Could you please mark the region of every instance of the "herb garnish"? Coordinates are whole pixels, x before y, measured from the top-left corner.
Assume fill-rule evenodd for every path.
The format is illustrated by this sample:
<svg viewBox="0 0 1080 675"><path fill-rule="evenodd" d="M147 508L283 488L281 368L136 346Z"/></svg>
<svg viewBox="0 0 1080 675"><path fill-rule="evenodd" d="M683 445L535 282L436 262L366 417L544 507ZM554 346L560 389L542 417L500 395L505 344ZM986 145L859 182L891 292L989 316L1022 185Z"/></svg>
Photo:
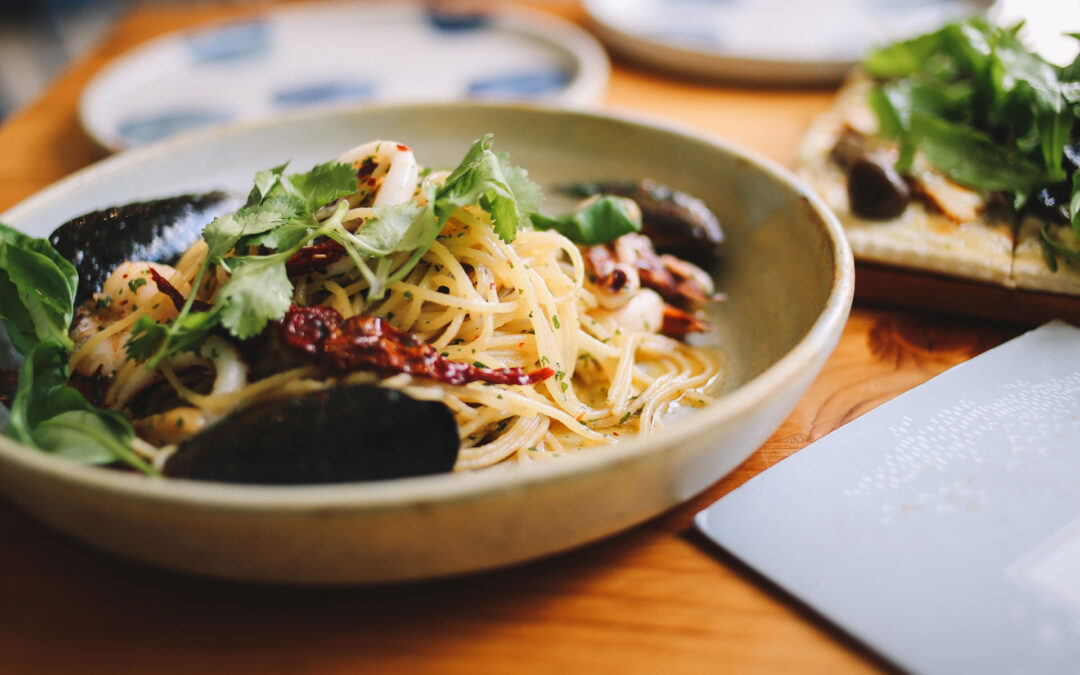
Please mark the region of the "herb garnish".
<svg viewBox="0 0 1080 675"><path fill-rule="evenodd" d="M901 151L896 170L903 173L910 169L916 152L922 153L932 165L958 183L985 193L1004 193L1018 211L1043 190L1062 196L1072 228L1080 235L1080 182L1076 177L1076 121L1080 114L1080 56L1067 67L1058 67L1026 49L1017 35L1020 25L1003 29L978 18L947 25L935 32L875 50L864 60L863 67L877 81L869 98L883 136L899 141ZM1043 238L1068 260L1080 263L1080 251L1072 251L1049 236L1044 226Z"/></svg>
<svg viewBox="0 0 1080 675"><path fill-rule="evenodd" d="M313 240L323 236L338 242L369 284L368 299L379 299L390 285L405 277L430 247L456 209L477 203L490 214L497 234L508 243L515 239L517 228L528 225L528 214L537 209L541 196L539 188L528 180L525 170L511 166L505 157L492 152L490 135L475 142L462 161L439 188L426 184L423 207L415 202L391 206L375 206L375 215L352 233L341 222L348 205L343 200L329 219L320 224L314 215L321 208L357 191L356 171L348 165L330 161L302 174L284 175L286 164L258 173L246 206L235 214L217 218L202 234L210 250L192 288L199 288L210 264L221 265L232 274L220 290L210 311L193 313L193 293L175 320L165 326L145 317L136 322L132 337L125 346L129 355L155 368L165 357L197 347L218 324L242 340L262 332L268 321L281 319L290 304L293 287L286 273L285 261ZM246 251L255 246L272 252L230 256L230 252ZM403 262L394 254L409 253Z"/></svg>
<svg viewBox="0 0 1080 675"><path fill-rule="evenodd" d="M626 234L641 231L642 225L640 215L632 201L623 197L604 195L574 212L561 217L549 217L538 214L532 216L533 225L538 229L545 230L553 229L576 243L591 246L610 242Z"/></svg>

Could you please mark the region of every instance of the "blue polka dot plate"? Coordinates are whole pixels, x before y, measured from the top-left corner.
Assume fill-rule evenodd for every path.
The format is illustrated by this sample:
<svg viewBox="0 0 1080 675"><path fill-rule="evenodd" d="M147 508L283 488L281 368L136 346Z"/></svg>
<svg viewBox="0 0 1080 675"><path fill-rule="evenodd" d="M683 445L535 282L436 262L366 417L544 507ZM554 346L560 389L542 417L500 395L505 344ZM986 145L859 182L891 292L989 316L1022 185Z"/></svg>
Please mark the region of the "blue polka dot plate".
<svg viewBox="0 0 1080 675"><path fill-rule="evenodd" d="M80 103L80 119L87 133L106 148L119 151L192 129L227 122L265 117L306 107L406 101L515 100L579 107L598 101L606 90L609 68L603 49L588 33L565 21L546 14L505 7L485 11L451 12L411 3L359 4L330 3L278 9L251 17L164 36L120 57L99 73L84 90Z"/></svg>

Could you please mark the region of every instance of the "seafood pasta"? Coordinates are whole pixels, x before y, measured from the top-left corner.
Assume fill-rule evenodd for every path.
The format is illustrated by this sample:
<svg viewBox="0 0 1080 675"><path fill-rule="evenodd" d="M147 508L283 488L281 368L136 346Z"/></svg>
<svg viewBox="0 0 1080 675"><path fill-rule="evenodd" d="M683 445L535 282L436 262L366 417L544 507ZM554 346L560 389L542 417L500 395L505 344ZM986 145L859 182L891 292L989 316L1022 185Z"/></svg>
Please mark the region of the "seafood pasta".
<svg viewBox="0 0 1080 675"><path fill-rule="evenodd" d="M244 207L219 217L172 263L128 258L110 271L99 289L78 288L87 299L73 310L66 360L73 385L94 410L120 412L135 434L121 438L105 463L124 460L151 473L250 482L319 482L481 468L506 461L533 462L659 428L672 405L702 405L721 374L718 353L686 344L686 335L706 329L700 309L715 296L710 276L692 263L655 249L656 231L688 244L669 224L642 215L638 203L601 186L575 212L559 218L538 215L540 192L523 171L492 151L487 137L477 142L454 171L429 171L420 165L411 147L392 141L369 141L306 173L286 174L284 166L259 173ZM317 468L306 466L302 448L266 449L271 445L364 445L366 430L400 420L370 453L411 453L418 446L453 445L430 468L337 471L341 457L316 455ZM14 430L40 446L51 441L27 422ZM271 460L285 468L248 472L235 466ZM68 223L52 239L62 253L73 234ZM316 411L312 425L285 417ZM692 199L675 192L669 212ZM287 427L304 431L286 442Z"/></svg>

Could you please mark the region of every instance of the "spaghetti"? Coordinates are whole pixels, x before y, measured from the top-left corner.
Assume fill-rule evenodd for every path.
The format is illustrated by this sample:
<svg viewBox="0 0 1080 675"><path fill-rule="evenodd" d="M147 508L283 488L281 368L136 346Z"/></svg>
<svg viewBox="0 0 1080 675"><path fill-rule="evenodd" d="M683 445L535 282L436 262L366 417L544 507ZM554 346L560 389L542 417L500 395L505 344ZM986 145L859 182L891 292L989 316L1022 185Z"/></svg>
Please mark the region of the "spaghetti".
<svg viewBox="0 0 1080 675"><path fill-rule="evenodd" d="M211 248L201 239L174 266L125 263L77 318L71 364L73 372L111 374L103 404L130 412L140 438L134 450L160 465L182 439L243 406L342 384L373 382L449 406L459 426L461 445L455 470L477 469L507 461L532 462L616 440L628 433L646 434L658 428L672 405L704 405L721 375L719 354L661 334L669 308L661 295L634 278L616 299L596 275L583 247L556 230L520 229L509 243L481 203L456 206L423 251L396 251L364 261L329 238L312 242L288 261L294 308L327 306L345 322L358 317L376 317L428 346L432 358L464 364L479 371L536 373L526 384L491 384L492 380L451 383L401 371L389 377L386 370L337 370L277 347L272 358L251 357L249 348L215 335L193 350L179 353L155 365L129 357L124 350L141 315L165 324L183 313L176 296L212 306L231 277L227 256L220 264L208 260ZM358 191L317 210L318 225L360 233L388 207L411 203L422 209L449 176L435 173L423 177L411 149L398 143L377 141L351 150L339 159L356 169ZM133 411L133 401L151 386L165 390L154 409ZM149 290L135 296L130 275L146 280Z"/></svg>

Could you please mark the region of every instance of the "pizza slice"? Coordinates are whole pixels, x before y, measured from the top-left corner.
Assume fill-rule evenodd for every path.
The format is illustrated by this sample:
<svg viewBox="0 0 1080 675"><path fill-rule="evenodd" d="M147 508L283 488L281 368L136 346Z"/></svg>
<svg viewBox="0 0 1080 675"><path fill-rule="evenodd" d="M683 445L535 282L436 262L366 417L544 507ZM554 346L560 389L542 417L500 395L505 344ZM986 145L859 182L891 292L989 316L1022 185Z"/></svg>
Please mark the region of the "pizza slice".
<svg viewBox="0 0 1080 675"><path fill-rule="evenodd" d="M821 196L842 222L855 257L860 259L1009 285L1015 236L1012 223L991 210L985 198L979 193L957 184L928 164L925 158L917 157L910 173L901 177L893 168L899 156L899 143L880 138L878 121L867 102L873 81L860 72L849 77L832 108L814 120L798 149L798 174Z"/></svg>

